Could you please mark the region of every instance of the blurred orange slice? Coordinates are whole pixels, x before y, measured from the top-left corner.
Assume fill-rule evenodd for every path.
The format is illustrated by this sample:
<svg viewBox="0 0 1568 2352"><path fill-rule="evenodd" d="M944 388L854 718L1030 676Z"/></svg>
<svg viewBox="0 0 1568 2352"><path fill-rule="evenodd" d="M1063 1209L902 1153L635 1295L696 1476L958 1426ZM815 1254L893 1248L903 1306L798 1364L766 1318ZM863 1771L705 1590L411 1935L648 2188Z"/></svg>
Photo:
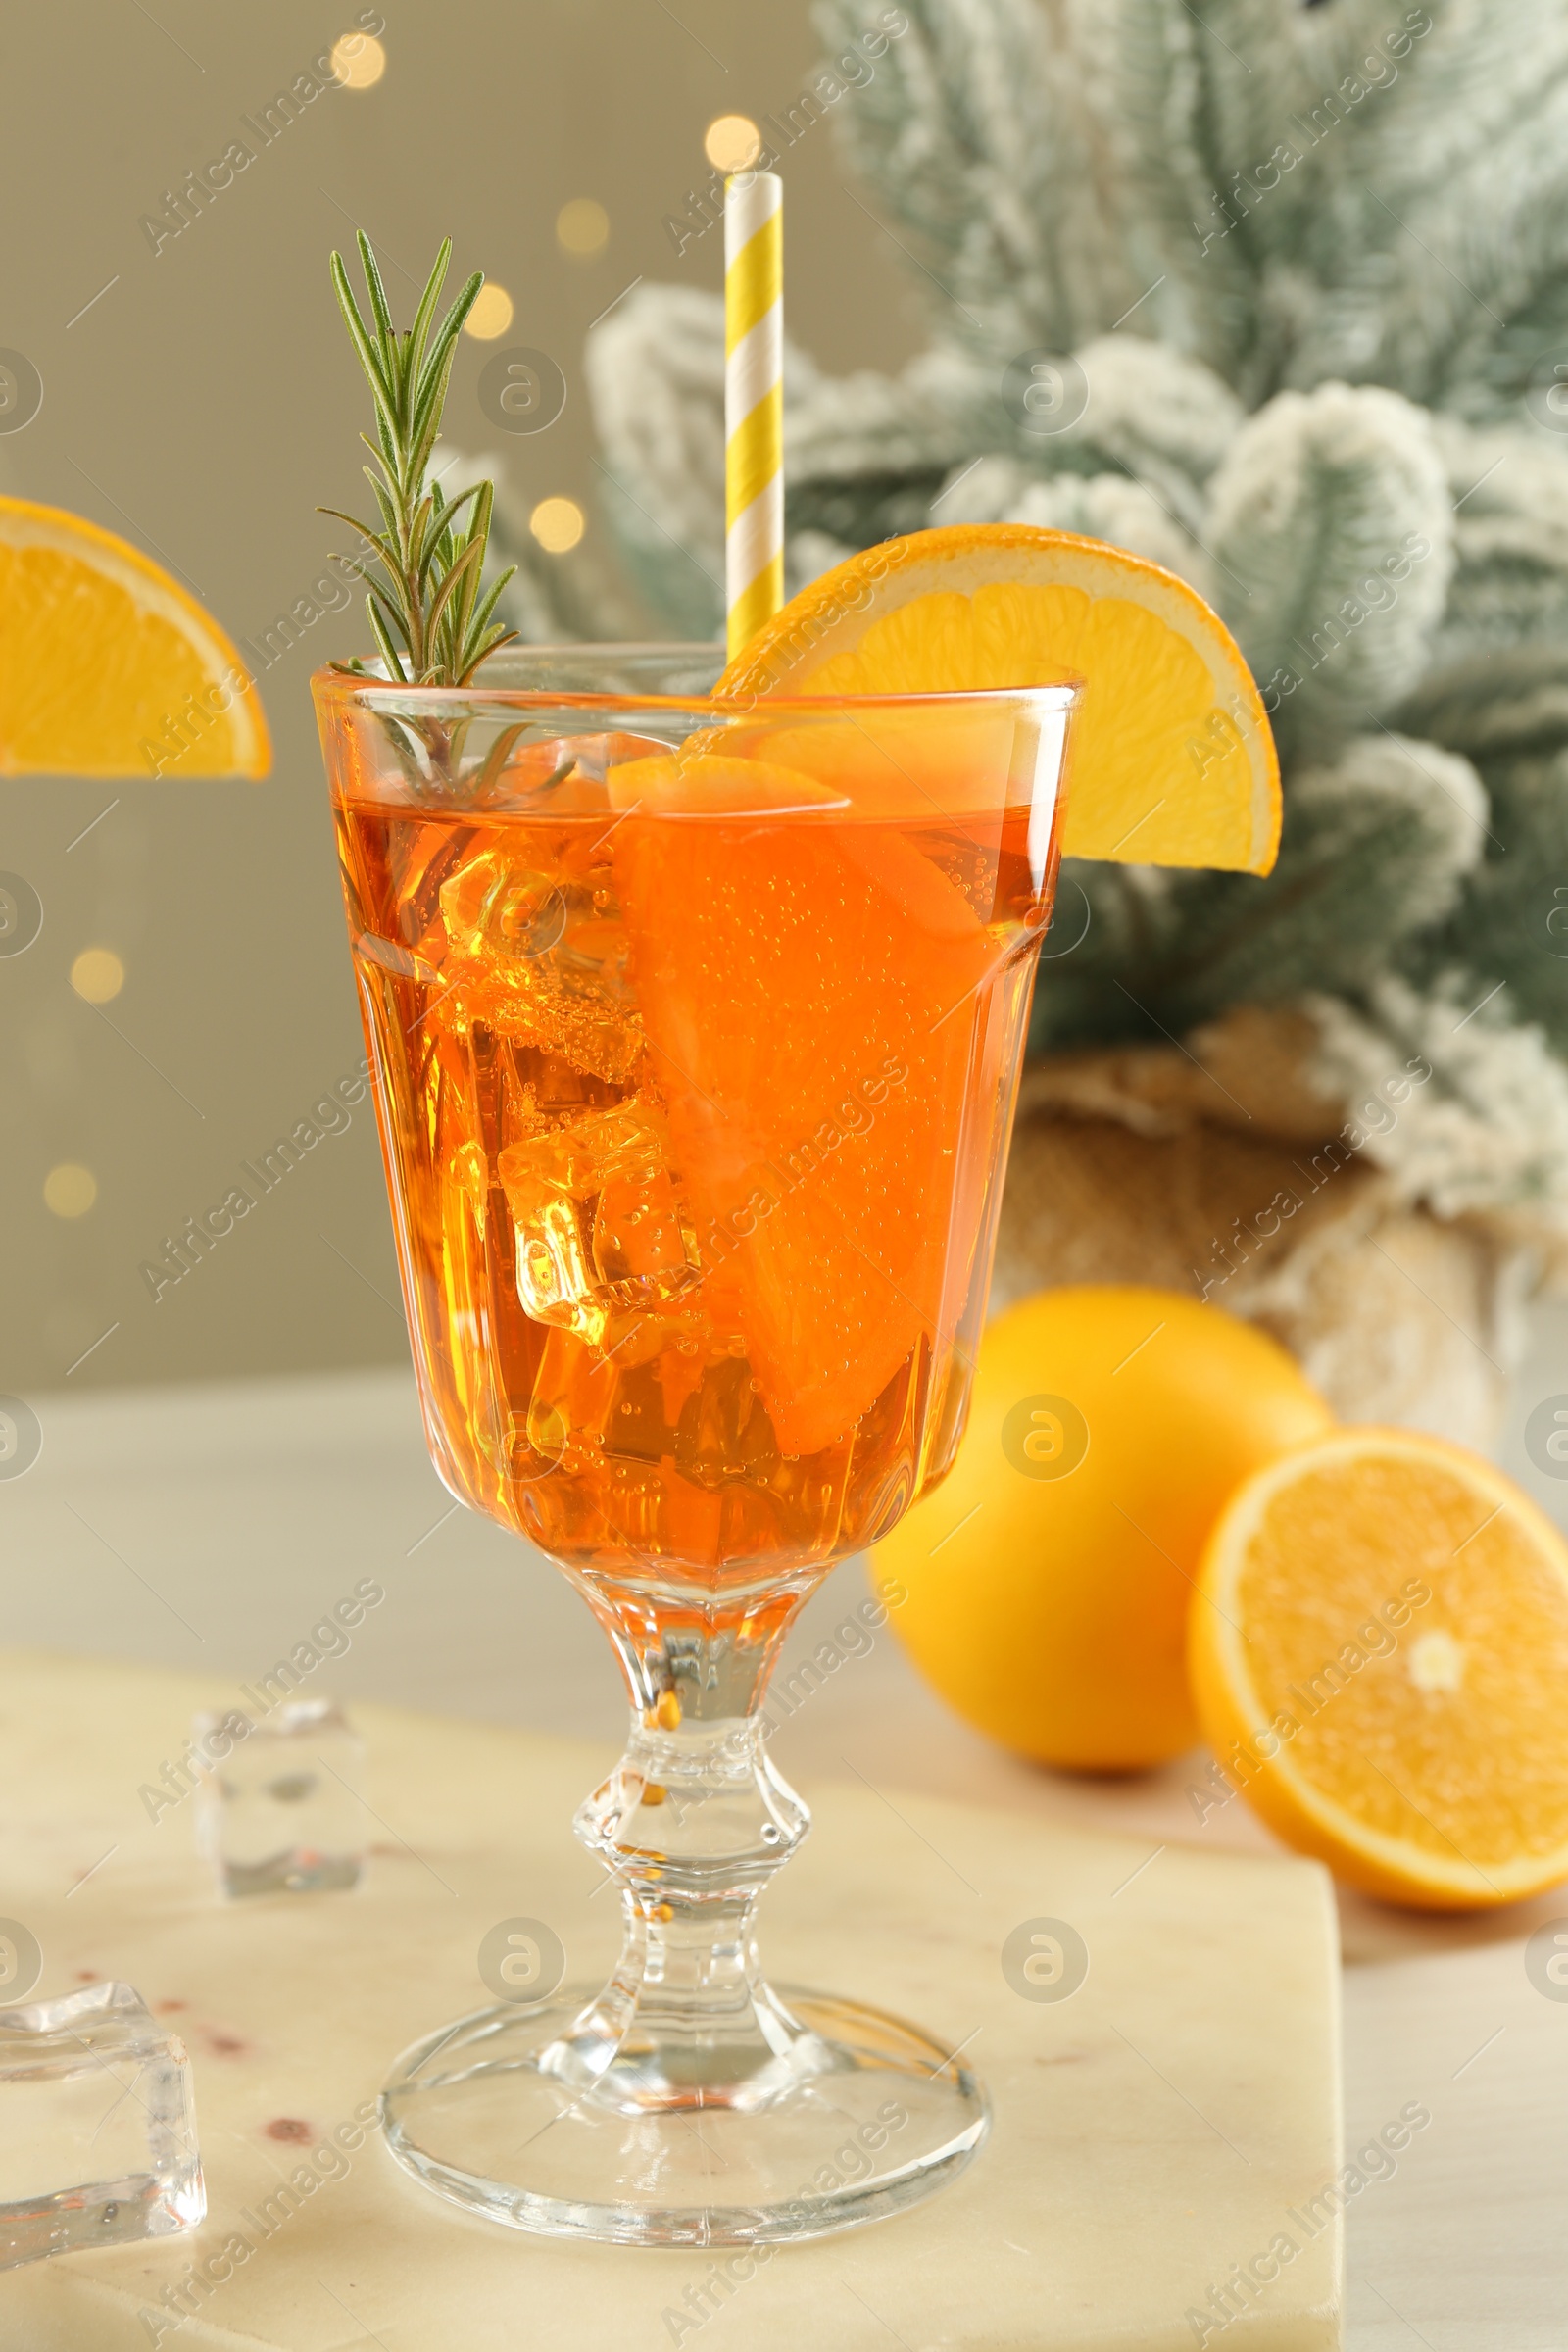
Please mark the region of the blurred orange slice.
<svg viewBox="0 0 1568 2352"><path fill-rule="evenodd" d="M64 510L0 496L0 772L113 777L147 775L261 777L270 764L267 722L249 669L225 632L168 572L127 542Z"/></svg>
<svg viewBox="0 0 1568 2352"><path fill-rule="evenodd" d="M1327 1862L1349 1883L1394 1901L1425 1908L1483 1908L1526 1897L1568 1877L1568 1544L1509 1479L1474 1454L1433 1437L1393 1429L1351 1428L1320 1440L1257 1472L1238 1490L1211 1533L1190 1622L1189 1660L1195 1702L1223 1772L1287 1842Z"/></svg>
<svg viewBox="0 0 1568 2352"><path fill-rule="evenodd" d="M1186 583L1160 567L1098 541L1020 524L936 528L867 549L809 585L764 627L723 674L714 692L723 697L931 694L1084 681L1083 703L1074 719L1062 850L1068 855L1118 861L1267 872L1277 852L1281 806L1277 759L1266 715L1241 652L1219 618Z"/></svg>

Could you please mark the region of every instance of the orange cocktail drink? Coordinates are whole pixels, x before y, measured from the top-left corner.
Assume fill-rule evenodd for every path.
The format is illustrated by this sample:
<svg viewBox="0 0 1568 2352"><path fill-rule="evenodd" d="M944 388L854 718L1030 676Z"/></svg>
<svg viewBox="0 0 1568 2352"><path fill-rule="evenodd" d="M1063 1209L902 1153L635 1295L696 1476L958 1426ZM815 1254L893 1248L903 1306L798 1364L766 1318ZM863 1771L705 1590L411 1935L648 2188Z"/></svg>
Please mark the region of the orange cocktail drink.
<svg viewBox="0 0 1568 2352"><path fill-rule="evenodd" d="M645 710L636 729L541 713L535 745L518 745L478 807L416 791L349 713L360 760L339 767L335 804L357 971L374 1061L404 1280L436 1459L453 1490L577 1570L743 1590L781 1570L818 1569L877 1537L949 1463L960 1429L1013 1080L1051 866L1051 806L1032 793L1030 698L992 696L935 722L906 705L802 711L707 730L703 750L662 756Z"/></svg>

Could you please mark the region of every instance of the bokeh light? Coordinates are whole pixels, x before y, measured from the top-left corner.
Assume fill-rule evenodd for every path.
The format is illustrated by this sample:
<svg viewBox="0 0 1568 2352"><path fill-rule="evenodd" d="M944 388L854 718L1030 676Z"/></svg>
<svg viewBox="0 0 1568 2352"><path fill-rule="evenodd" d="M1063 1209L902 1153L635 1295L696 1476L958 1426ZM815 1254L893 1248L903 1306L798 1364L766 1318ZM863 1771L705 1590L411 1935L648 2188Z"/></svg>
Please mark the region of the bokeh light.
<svg viewBox="0 0 1568 2352"><path fill-rule="evenodd" d="M351 89L367 89L377 83L385 73L387 61L384 45L372 35L356 32L340 36L330 54L330 63L340 84Z"/></svg>
<svg viewBox="0 0 1568 2352"><path fill-rule="evenodd" d="M538 503L530 514L529 528L540 546L551 554L564 554L576 547L584 535L585 517L581 507L572 499L563 496L552 496Z"/></svg>
<svg viewBox="0 0 1568 2352"><path fill-rule="evenodd" d="M98 1193L97 1181L90 1170L79 1163L59 1163L49 1171L44 1181L43 1196L47 1207L58 1218L73 1220L86 1214L95 1203Z"/></svg>
<svg viewBox="0 0 1568 2352"><path fill-rule="evenodd" d="M71 984L75 993L87 1003L95 1004L105 1004L118 996L124 983L125 974L122 960L113 950L93 946L78 953L72 965L70 975Z"/></svg>
<svg viewBox="0 0 1568 2352"><path fill-rule="evenodd" d="M505 288L494 281L488 281L480 290L465 323L464 331L475 339L483 341L494 340L506 332L513 322L514 312L512 298Z"/></svg>
<svg viewBox="0 0 1568 2352"><path fill-rule="evenodd" d="M751 118L737 114L725 114L710 122L704 138L705 155L715 170L726 172L737 172L752 169L760 154L762 143L760 127Z"/></svg>
<svg viewBox="0 0 1568 2352"><path fill-rule="evenodd" d="M605 208L594 199L583 197L570 200L560 209L556 223L557 239L563 250L575 258L592 258L603 250L610 235L610 220Z"/></svg>

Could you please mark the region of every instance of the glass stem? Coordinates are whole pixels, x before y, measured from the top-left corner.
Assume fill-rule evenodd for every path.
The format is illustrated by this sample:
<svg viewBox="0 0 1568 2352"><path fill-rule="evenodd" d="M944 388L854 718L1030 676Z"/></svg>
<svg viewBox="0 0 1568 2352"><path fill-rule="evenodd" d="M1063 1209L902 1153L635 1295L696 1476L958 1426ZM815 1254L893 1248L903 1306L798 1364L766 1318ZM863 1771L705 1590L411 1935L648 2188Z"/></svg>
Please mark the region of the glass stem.
<svg viewBox="0 0 1568 2352"><path fill-rule="evenodd" d="M620 1886L626 1937L612 1978L550 2054L552 2072L632 2113L656 2107L763 2106L829 2063L825 2048L792 2017L761 1976L755 1919L761 1892L807 1833L810 1816L765 1754L760 1706L784 1634L806 1591L770 1591L754 1616L732 1615L717 1629L697 1609L676 1618L638 1590L593 1582L592 1598L614 1642L634 1699L627 1752L576 1815L576 1833Z"/></svg>

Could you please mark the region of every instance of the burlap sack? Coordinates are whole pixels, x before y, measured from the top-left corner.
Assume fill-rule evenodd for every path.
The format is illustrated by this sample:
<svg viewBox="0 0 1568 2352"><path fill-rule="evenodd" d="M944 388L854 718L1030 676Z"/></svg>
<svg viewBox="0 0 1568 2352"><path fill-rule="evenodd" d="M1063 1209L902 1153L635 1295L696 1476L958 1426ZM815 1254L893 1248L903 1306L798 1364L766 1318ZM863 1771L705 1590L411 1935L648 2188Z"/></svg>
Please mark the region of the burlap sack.
<svg viewBox="0 0 1568 2352"><path fill-rule="evenodd" d="M1193 1040L1192 1052L1172 1043L1049 1056L1026 1069L1001 1217L993 1307L1051 1284L1147 1281L1204 1298L1268 1330L1288 1348L1342 1417L1421 1427L1484 1448L1494 1437L1522 1341L1522 1305L1533 1272L1528 1252L1478 1220L1446 1221L1401 1198L1394 1181L1345 1143L1346 1108L1316 1091L1309 1076L1314 1034L1304 1018L1242 1007Z"/></svg>

